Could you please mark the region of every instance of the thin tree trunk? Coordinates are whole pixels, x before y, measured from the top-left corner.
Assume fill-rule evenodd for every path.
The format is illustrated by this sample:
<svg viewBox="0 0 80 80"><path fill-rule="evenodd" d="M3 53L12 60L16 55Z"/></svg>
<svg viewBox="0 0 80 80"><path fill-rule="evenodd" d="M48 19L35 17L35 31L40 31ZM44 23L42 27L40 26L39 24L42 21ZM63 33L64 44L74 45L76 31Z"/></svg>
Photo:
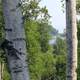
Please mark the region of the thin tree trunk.
<svg viewBox="0 0 80 80"><path fill-rule="evenodd" d="M0 80L3 80L3 73L4 67L4 63L0 62Z"/></svg>
<svg viewBox="0 0 80 80"><path fill-rule="evenodd" d="M76 0L66 0L66 29L67 35L66 33L67 41L67 48L68 46L67 50L68 48L67 59L67 75L66 80L77 80L77 71L76 73L77 67L77 31L76 18Z"/></svg>
<svg viewBox="0 0 80 80"><path fill-rule="evenodd" d="M2 0L3 6L4 17L5 23L5 38L13 43L12 46L16 49L11 51L10 51L6 49L6 53L8 61L8 63L11 75L11 80L29 80L28 67L28 65L26 63L26 53L25 55L26 51L26 47L25 38L25 33L23 25L22 17L22 13L21 12L20 7L18 7L18 6L20 2L20 0Z"/></svg>
<svg viewBox="0 0 80 80"><path fill-rule="evenodd" d="M3 80L3 75L4 67L4 63L2 61L1 66L1 80Z"/></svg>
<svg viewBox="0 0 80 80"><path fill-rule="evenodd" d="M0 63L0 80L1 80L1 61Z"/></svg>

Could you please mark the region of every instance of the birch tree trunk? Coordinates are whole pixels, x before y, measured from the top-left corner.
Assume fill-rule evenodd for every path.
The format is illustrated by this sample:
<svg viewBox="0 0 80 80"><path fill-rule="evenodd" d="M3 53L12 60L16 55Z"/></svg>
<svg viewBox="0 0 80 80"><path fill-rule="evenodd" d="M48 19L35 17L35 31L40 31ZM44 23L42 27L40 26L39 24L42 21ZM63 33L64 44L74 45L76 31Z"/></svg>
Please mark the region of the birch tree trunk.
<svg viewBox="0 0 80 80"><path fill-rule="evenodd" d="M28 67L27 63L26 62L26 53L25 55L26 51L26 47L25 38L25 33L23 25L22 17L22 13L21 12L20 7L18 7L18 6L20 2L20 0L2 0L3 5L3 9L5 24L5 38L13 43L12 46L18 51L13 50L15 51L10 52L10 51L6 49L6 53L8 61L8 63L11 75L11 80L29 80ZM20 53L20 54L18 53L19 51Z"/></svg>
<svg viewBox="0 0 80 80"><path fill-rule="evenodd" d="M77 71L76 73L77 67L77 31L76 18L76 0L66 0L66 29L67 35L66 33L67 41L67 48L68 46L67 50L68 48L67 59L67 75L66 80L77 80Z"/></svg>

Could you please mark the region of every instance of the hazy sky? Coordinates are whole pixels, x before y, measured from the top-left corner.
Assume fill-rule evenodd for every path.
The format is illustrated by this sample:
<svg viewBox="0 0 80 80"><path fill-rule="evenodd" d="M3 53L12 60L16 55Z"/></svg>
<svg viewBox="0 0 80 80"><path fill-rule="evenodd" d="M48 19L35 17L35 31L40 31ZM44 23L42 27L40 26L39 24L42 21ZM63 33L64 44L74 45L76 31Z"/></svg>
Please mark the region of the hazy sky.
<svg viewBox="0 0 80 80"><path fill-rule="evenodd" d="M61 8L62 3L61 5L61 0L42 0L40 4L41 6L45 6L45 4L48 9L49 13L52 17L51 20L53 27L54 27L58 30L60 31L58 32L63 32L63 29L64 31L66 21L65 20L65 13L62 12L62 6Z"/></svg>

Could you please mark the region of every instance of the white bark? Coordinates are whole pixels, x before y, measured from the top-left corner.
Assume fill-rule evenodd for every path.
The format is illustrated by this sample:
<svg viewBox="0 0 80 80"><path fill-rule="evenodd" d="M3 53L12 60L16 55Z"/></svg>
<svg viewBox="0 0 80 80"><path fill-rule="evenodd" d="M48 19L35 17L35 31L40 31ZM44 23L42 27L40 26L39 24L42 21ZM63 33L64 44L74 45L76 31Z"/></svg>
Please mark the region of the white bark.
<svg viewBox="0 0 80 80"><path fill-rule="evenodd" d="M17 9L18 3L21 1L19 0L2 0L3 6L4 17L5 23L5 38L10 41L13 42L13 47L20 52L22 53L20 54L16 52L14 54L16 55L14 56L15 55L11 56L11 55L13 52L11 52L11 53L6 50L6 53L8 61L9 67L11 74L11 80L29 80L28 67L28 65L26 63L26 53L25 55L26 51L26 47L25 38L25 33L23 25L22 16L22 14L19 6Z"/></svg>
<svg viewBox="0 0 80 80"><path fill-rule="evenodd" d="M77 71L76 73L77 67L77 31L76 18L76 0L66 0L66 25L67 39L68 52L67 55L67 75L66 80L77 80Z"/></svg>

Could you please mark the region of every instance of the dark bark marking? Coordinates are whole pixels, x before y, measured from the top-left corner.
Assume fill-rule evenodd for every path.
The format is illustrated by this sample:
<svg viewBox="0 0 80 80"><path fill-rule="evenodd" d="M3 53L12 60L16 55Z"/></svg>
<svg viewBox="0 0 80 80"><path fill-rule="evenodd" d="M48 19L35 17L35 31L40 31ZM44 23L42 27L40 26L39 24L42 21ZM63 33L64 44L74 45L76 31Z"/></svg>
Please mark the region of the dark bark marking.
<svg viewBox="0 0 80 80"><path fill-rule="evenodd" d="M9 28L4 28L5 32L6 31L12 32L12 29L11 28L7 29Z"/></svg>
<svg viewBox="0 0 80 80"><path fill-rule="evenodd" d="M7 40L6 38L4 41L0 46L0 48L4 50L4 52L6 48L8 52L9 57L10 56L14 56L12 57L16 58L20 59L19 55L23 54L17 50L13 47L13 43L12 42Z"/></svg>
<svg viewBox="0 0 80 80"><path fill-rule="evenodd" d="M13 39L13 41L21 41L26 39L24 38L17 38Z"/></svg>

